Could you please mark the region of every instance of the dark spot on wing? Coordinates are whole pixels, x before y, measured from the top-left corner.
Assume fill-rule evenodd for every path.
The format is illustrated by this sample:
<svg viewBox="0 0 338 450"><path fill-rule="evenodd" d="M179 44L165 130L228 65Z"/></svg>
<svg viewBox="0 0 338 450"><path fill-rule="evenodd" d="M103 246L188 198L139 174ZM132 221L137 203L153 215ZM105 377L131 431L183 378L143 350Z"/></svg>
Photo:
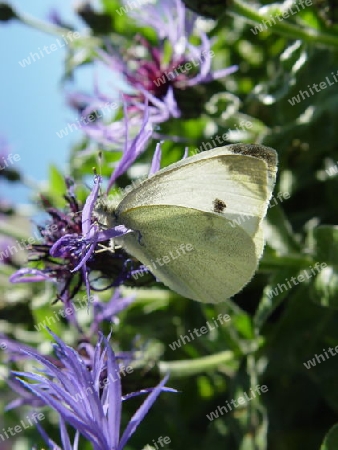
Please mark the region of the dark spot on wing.
<svg viewBox="0 0 338 450"><path fill-rule="evenodd" d="M222 213L223 211L226 207L226 205L224 201L216 198L213 202L213 211L218 213Z"/></svg>
<svg viewBox="0 0 338 450"><path fill-rule="evenodd" d="M275 172L277 163L277 155L275 150L271 148L260 145L252 144L232 144L231 147L231 151L236 154L240 154L255 157L264 160L268 166L269 170Z"/></svg>

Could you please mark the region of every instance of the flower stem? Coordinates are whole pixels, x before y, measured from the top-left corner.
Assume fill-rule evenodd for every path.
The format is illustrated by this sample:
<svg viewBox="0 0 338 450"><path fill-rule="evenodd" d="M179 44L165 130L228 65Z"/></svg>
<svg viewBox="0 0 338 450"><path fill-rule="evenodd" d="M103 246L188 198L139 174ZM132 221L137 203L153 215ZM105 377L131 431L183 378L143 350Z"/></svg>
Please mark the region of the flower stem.
<svg viewBox="0 0 338 450"><path fill-rule="evenodd" d="M66 35L72 31L70 29L54 25L54 24L40 20L36 18L25 13L15 11L16 16L19 21L24 24L32 28L40 31L47 34L56 36L61 37L68 36ZM67 39L67 45L74 49L80 49L85 45L90 48L95 48L100 45L100 41L97 37L90 35L86 35L82 33L79 38L73 39Z"/></svg>
<svg viewBox="0 0 338 450"><path fill-rule="evenodd" d="M57 36L61 36L69 32L69 29L54 25L54 24L42 21L34 17L27 14L15 11L17 17L19 21L28 26L43 32L49 34Z"/></svg>
<svg viewBox="0 0 338 450"><path fill-rule="evenodd" d="M289 268L294 267L299 269L308 267L315 262L311 255L305 255L289 254L284 256L274 256L264 255L260 265L260 268L264 270L264 268L271 270L272 267L283 268Z"/></svg>
<svg viewBox="0 0 338 450"><path fill-rule="evenodd" d="M185 360L164 362L164 361L159 362L159 369L162 374L170 373L171 378L184 377L193 375L209 370L213 370L223 365L228 365L232 368L234 368L234 353L231 351L224 351L213 355L210 355L200 358Z"/></svg>
<svg viewBox="0 0 338 450"><path fill-rule="evenodd" d="M298 25L295 25L283 19L281 21L277 20L275 24L270 28L275 32L285 36L291 39L299 39L305 42L313 45L338 48L338 37L330 34L324 33L316 29L307 27L305 28ZM262 24L263 21L271 21L271 15L268 13L263 13L249 6L241 0L232 0L231 8L230 8L229 13L233 15L238 15L251 22L257 24ZM275 18L279 18L277 14Z"/></svg>

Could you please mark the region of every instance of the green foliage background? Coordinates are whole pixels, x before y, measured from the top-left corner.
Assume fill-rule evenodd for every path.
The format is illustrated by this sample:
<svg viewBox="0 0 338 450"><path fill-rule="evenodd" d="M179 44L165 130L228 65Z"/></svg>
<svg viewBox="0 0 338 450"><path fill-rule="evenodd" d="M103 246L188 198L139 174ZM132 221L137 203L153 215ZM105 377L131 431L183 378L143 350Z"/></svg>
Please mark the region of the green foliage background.
<svg viewBox="0 0 338 450"><path fill-rule="evenodd" d="M154 289L136 289L137 301L120 315L120 323L113 327L113 344L116 349L128 350L136 335L139 348L144 350L144 359L132 376L124 381L127 391L154 385L168 369L171 373L169 385L178 389L179 394L162 394L128 445L128 450L139 450L160 436L170 436L168 449L295 450L338 450L338 357L333 356L308 370L303 363L338 345L338 229L337 225L338 159L338 82L291 106L289 99L332 76L338 69L338 38L333 5L317 3L255 35L250 29L270 16L279 14L284 5L266 3L267 9L234 0L216 14L218 20L210 21L209 35L215 38L213 62L215 69L238 63L239 71L226 79L185 92L181 100L186 118L173 120L161 126L161 134L185 137L187 143L179 144L167 140L163 146L163 167L182 157L185 144L192 151L215 136L240 128L241 120L250 121L254 126L234 136L233 142L260 143L275 148L279 156L279 168L275 194L286 193L288 198L269 209L267 217L267 245L256 276L230 303L206 305L182 298L159 285ZM0 318L4 331L18 339L37 346L50 337L35 331L33 326L61 306L50 304L54 294L51 288L39 285L19 285L10 287L6 280L10 270L0 265L2 286ZM76 52L80 47L86 50L85 64L92 61L96 44L104 48L107 40L120 46L128 43L140 28L129 17L115 14L119 4L114 0L102 0L103 14L111 29L92 40L84 39L71 49L66 62L65 73L68 77L76 68ZM70 173L78 182L92 176L92 167L97 164L95 155L83 158L81 151L87 142L84 138L70 153ZM168 345L195 328L199 328L221 313L231 315L231 322L173 351ZM257 385L266 385L269 391L211 422L206 415ZM269 299L269 292L285 281L297 276L318 262L328 265L317 275ZM49 185L45 192L58 206L62 206L63 179L56 167L50 169ZM76 332L60 322L51 326L52 330L72 344L76 343ZM141 400L133 399L124 404L124 421L128 420ZM149 165L155 147L154 140L138 162ZM22 444L27 449L40 439L30 430ZM6 426L17 423L17 415L12 412L5 414ZM3 402L9 399L8 389L3 383ZM110 161L106 159L102 171L107 175ZM153 40L153 30L143 30ZM123 177L123 186L134 181ZM51 423L50 432L59 435ZM88 192L83 188L83 199ZM91 320L84 316L83 323Z"/></svg>

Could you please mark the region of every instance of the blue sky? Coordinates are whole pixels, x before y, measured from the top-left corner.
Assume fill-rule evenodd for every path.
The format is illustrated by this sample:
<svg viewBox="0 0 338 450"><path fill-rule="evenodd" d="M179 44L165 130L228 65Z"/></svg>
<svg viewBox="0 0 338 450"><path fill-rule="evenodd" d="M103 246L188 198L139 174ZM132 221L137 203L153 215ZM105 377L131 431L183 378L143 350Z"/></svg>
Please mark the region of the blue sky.
<svg viewBox="0 0 338 450"><path fill-rule="evenodd" d="M32 52L36 52L45 45L49 46L56 43L56 37L42 33L14 21L7 24L0 24L0 35L1 74L0 93L2 104L0 111L0 134L6 138L11 146L11 151L20 155L19 167L30 177L41 181L47 178L49 164L53 163L62 169L66 169L67 155L72 144L80 138L80 131L74 132L70 135L61 139L57 136L56 132L65 127L67 123L75 119L75 114L67 107L61 83L65 54L65 48L59 48L49 54L25 67L18 64ZM72 9L73 2L68 1L62 2L55 0L36 0L29 2L22 0L14 0L10 3L19 10L46 21L49 13L53 7L57 8L63 20L67 23L74 24L80 28L86 28L81 20L76 17ZM27 202L29 193L26 189L5 186L1 185L1 197L5 196L14 201ZM73 88L91 91L93 83L93 72L89 69L79 71Z"/></svg>

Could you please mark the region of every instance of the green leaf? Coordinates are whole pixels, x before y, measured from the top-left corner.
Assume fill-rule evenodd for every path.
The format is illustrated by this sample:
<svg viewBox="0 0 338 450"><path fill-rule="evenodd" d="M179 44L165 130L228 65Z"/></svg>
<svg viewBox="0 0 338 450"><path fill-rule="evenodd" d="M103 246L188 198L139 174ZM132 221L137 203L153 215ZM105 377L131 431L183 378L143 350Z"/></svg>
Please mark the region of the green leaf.
<svg viewBox="0 0 338 450"><path fill-rule="evenodd" d="M338 424L335 424L330 430L325 437L325 438L320 448L320 450L337 450L338 448Z"/></svg>
<svg viewBox="0 0 338 450"><path fill-rule="evenodd" d="M280 205L271 206L268 210L267 217L268 219L265 225L265 234L267 243L275 250L281 254L291 253L294 251L298 252L300 247L299 243L298 243L292 230L291 224L289 222Z"/></svg>
<svg viewBox="0 0 338 450"><path fill-rule="evenodd" d="M252 326L252 322L248 315L246 314L237 314L233 316L232 317L232 323L238 333L247 339L253 339L254 335Z"/></svg>
<svg viewBox="0 0 338 450"><path fill-rule="evenodd" d="M54 165L49 165L49 184L47 193L52 199L54 204L58 206L62 206L64 204L63 195L66 191L66 186L64 177L57 167Z"/></svg>
<svg viewBox="0 0 338 450"><path fill-rule="evenodd" d="M289 294L288 290L278 292L278 284L285 282L285 279L289 279L291 277L295 274L294 268L287 268L280 271L274 276L269 285L265 286L262 298L259 305L254 317L254 323L256 328L259 329L263 326L267 319Z"/></svg>
<svg viewBox="0 0 338 450"><path fill-rule="evenodd" d="M324 226L320 226L314 229L309 237L310 245L311 245L314 256L317 261L323 261L329 265L336 266L338 267L338 226L331 226L328 225Z"/></svg>
<svg viewBox="0 0 338 450"><path fill-rule="evenodd" d="M53 339L47 330L46 327L50 328L53 332L59 336L62 336L63 331L62 328L62 322L61 324L62 316L58 313L62 310L63 312L63 306L59 304L52 306L51 303L51 298L53 298L53 288L49 285L45 286L43 291L39 293L34 295L32 302L32 306L31 310L33 318L35 323L34 328L41 334L49 341L53 340Z"/></svg>
<svg viewBox="0 0 338 450"><path fill-rule="evenodd" d="M321 305L321 306L333 308L338 308L338 272L332 266L328 266L323 268L320 273L316 276L311 293L311 297L314 302Z"/></svg>

